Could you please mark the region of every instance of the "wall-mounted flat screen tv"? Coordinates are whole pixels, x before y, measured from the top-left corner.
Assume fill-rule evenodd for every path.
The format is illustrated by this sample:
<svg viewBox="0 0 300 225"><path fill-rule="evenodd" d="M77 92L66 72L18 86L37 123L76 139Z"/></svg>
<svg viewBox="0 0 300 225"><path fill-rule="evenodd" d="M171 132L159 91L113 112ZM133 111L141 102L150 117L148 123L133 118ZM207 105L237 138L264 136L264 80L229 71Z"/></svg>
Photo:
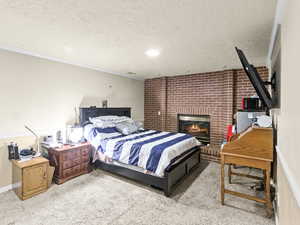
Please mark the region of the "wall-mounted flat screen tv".
<svg viewBox="0 0 300 225"><path fill-rule="evenodd" d="M272 107L272 99L270 94L265 86L265 84L263 80L261 78L255 67L249 63L242 50L241 50L236 47L236 50L244 69L248 77L262 102L268 109L271 109Z"/></svg>

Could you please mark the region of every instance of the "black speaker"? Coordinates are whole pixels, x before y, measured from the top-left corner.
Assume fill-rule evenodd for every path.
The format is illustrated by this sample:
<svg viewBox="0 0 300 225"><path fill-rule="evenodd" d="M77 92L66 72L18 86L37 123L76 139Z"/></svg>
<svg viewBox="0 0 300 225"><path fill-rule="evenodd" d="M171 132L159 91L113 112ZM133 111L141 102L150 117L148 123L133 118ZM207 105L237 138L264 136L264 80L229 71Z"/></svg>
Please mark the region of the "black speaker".
<svg viewBox="0 0 300 225"><path fill-rule="evenodd" d="M243 110L259 110L260 108L260 102L259 98L243 98L242 107L243 105Z"/></svg>

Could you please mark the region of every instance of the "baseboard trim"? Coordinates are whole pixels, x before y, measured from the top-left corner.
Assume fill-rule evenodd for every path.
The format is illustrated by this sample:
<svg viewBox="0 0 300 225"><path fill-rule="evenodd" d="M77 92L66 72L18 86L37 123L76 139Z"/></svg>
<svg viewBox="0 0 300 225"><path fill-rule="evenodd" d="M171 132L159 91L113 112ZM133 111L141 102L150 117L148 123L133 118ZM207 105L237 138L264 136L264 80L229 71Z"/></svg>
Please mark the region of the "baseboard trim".
<svg viewBox="0 0 300 225"><path fill-rule="evenodd" d="M278 209L276 206L276 205L275 201L272 202L274 211L275 222L275 225L278 225L279 224L278 220L279 222L279 217L277 209Z"/></svg>
<svg viewBox="0 0 300 225"><path fill-rule="evenodd" d="M0 187L0 193L2 193L6 192L10 190L12 190L13 187L12 184L2 187Z"/></svg>
<svg viewBox="0 0 300 225"><path fill-rule="evenodd" d="M286 160L279 148L280 147L276 146L276 150L277 152L278 158L282 166L284 172L288 181L289 185L294 196L298 205L299 208L300 206L300 185L299 181L298 181L293 177L295 177L293 173L290 169Z"/></svg>
<svg viewBox="0 0 300 225"><path fill-rule="evenodd" d="M279 220L277 212L276 211L274 217L275 215L275 225L279 225L279 221L278 223Z"/></svg>

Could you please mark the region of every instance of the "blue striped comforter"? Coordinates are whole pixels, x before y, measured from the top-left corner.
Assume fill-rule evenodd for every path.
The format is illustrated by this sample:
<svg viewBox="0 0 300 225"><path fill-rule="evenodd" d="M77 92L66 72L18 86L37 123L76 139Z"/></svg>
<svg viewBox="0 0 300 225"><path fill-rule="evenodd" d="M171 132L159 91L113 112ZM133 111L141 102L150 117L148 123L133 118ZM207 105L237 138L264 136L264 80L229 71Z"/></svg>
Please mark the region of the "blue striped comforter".
<svg viewBox="0 0 300 225"><path fill-rule="evenodd" d="M140 132L125 136L124 135L120 135L100 140L98 143L97 149L106 156L114 160L127 164L140 167L153 173L158 176L163 176L165 170L175 159L183 154L188 150L200 144L197 139L190 135L181 133L164 132L151 130Z"/></svg>

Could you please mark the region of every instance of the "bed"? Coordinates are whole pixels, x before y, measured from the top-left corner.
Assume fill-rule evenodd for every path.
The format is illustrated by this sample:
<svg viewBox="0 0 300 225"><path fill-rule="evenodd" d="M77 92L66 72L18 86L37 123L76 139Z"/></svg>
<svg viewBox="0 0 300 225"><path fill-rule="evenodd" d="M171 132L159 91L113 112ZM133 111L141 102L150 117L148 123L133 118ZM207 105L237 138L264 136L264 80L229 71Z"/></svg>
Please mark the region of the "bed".
<svg viewBox="0 0 300 225"><path fill-rule="evenodd" d="M169 197L176 185L190 173L192 169L200 163L200 143L194 138L187 134L166 132L151 130L144 130L128 135L114 134L104 139L99 139L97 133L97 129L93 129L93 134L96 138L88 139L94 147L94 152L101 156L105 156L105 158L101 157L95 158L95 153L93 162L95 167L116 174L129 178L142 183L148 185L158 188L164 191L165 196ZM131 117L131 108L101 108L91 107L89 108L80 108L80 122L83 127L89 119L101 116L120 116Z"/></svg>

